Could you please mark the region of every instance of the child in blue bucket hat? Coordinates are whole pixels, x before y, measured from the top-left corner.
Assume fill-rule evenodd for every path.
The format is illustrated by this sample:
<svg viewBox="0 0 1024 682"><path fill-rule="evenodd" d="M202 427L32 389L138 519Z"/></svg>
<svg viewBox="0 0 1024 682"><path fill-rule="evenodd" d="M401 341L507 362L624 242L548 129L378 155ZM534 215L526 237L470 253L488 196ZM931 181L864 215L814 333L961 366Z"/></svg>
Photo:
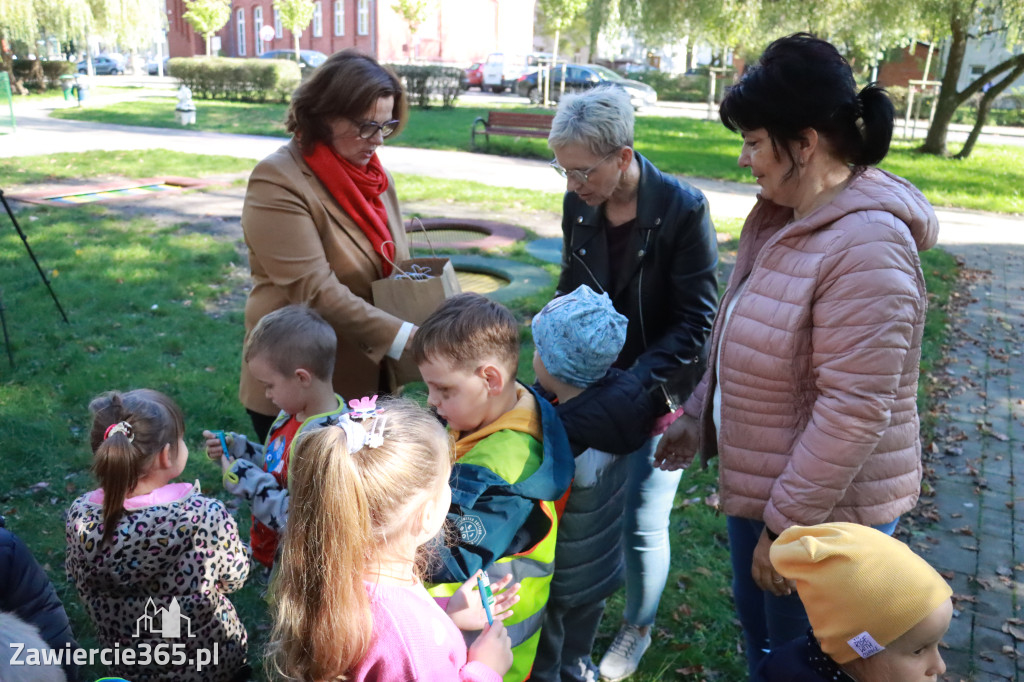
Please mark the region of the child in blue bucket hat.
<svg viewBox="0 0 1024 682"><path fill-rule="evenodd" d="M609 296L582 285L570 293L550 301L531 321L535 351L533 364L540 387L557 397L556 406L577 457L574 481L561 520L556 547L555 571L531 680L597 680L597 669L590 655L607 598L621 586L624 574L622 532L628 459L584 445L580 441L601 443L611 451L628 454L638 446L626 441L631 433L649 433L648 415L652 413L649 395L634 375L612 367L625 343L628 319L616 311Z"/></svg>

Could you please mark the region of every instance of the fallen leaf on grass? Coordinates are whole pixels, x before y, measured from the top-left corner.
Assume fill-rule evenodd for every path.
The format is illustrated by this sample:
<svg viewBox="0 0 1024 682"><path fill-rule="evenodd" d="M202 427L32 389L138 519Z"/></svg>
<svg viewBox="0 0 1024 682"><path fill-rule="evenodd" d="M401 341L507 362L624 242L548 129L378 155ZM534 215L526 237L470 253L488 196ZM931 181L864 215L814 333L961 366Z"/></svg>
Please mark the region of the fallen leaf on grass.
<svg viewBox="0 0 1024 682"><path fill-rule="evenodd" d="M955 534L970 536L974 536L973 530L969 526L965 526L958 528L953 529L952 532Z"/></svg>
<svg viewBox="0 0 1024 682"><path fill-rule="evenodd" d="M703 674L704 670L703 666L698 664L698 665L681 668L675 670L676 673L682 675L696 675Z"/></svg>
<svg viewBox="0 0 1024 682"><path fill-rule="evenodd" d="M1024 641L1024 629L1018 626L1007 623L1004 623L1002 627L1002 632L1012 635L1016 641Z"/></svg>
<svg viewBox="0 0 1024 682"><path fill-rule="evenodd" d="M32 492L37 492L45 489L49 487L50 483L45 481L41 481L34 484L28 489Z"/></svg>
<svg viewBox="0 0 1024 682"><path fill-rule="evenodd" d="M719 495L717 493L713 493L704 498L704 502L706 505L715 509L719 509L720 501Z"/></svg>

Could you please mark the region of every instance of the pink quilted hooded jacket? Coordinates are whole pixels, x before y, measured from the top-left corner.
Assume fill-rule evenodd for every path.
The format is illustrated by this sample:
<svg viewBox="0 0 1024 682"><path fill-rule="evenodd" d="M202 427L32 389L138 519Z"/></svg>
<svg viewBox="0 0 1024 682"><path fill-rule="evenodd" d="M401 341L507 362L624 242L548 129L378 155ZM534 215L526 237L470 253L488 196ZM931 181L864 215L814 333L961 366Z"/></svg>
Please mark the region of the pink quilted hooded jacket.
<svg viewBox="0 0 1024 682"><path fill-rule="evenodd" d="M714 325L710 358L716 358L721 343L720 364L711 366L684 408L691 414L701 414L703 459L719 455L721 503L727 515L763 520L777 534L789 526L844 521L873 525L890 522L915 506L920 490L921 452L916 396L927 298L918 252L937 243L938 221L929 203L911 183L877 168L860 169L847 186L830 202L791 224L792 210L760 198L743 226L736 265L719 309L726 310L739 284L746 280L722 340L721 317ZM716 435L711 406L716 381L721 384L721 429Z"/></svg>

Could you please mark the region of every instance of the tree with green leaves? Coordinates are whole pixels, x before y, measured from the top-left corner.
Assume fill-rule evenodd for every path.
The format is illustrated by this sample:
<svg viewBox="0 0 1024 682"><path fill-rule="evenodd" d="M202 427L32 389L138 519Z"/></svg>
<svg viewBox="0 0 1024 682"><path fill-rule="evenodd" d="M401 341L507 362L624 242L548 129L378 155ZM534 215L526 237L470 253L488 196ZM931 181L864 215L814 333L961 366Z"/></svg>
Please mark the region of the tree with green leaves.
<svg viewBox="0 0 1024 682"><path fill-rule="evenodd" d="M207 55L212 57L212 37L229 22L231 14L231 7L230 0L185 0L186 10L182 16L192 27L195 31L204 37Z"/></svg>
<svg viewBox="0 0 1024 682"><path fill-rule="evenodd" d="M960 159L968 158L986 120L993 101L1024 73L1024 52L1018 47L1024 35L1024 0L927 0L924 5L937 28L933 37L949 39L948 55L932 122L920 152L942 156L948 155L947 142L948 129L957 108L979 92L983 93L978 106L976 122L965 144L955 156ZM1001 38L1010 50L1015 44L1018 51L974 78L960 90L958 86L968 45L986 36Z"/></svg>
<svg viewBox="0 0 1024 682"><path fill-rule="evenodd" d="M553 64L557 63L559 44L561 32L569 27L578 19L587 7L587 0L537 0L537 9L545 18L546 25L554 31ZM549 89L550 83L550 78L545 84ZM544 100L548 99L546 90ZM562 82L563 89L565 82L563 77Z"/></svg>
<svg viewBox="0 0 1024 682"><path fill-rule="evenodd" d="M391 6L392 10L402 18L408 26L410 38L408 51L409 61L413 60L412 40L427 17L434 4L432 0L395 0Z"/></svg>
<svg viewBox="0 0 1024 682"><path fill-rule="evenodd" d="M279 13L282 26L293 34L296 61L301 64L300 53L300 39L303 32L311 23L315 12L314 0L274 0L273 6Z"/></svg>

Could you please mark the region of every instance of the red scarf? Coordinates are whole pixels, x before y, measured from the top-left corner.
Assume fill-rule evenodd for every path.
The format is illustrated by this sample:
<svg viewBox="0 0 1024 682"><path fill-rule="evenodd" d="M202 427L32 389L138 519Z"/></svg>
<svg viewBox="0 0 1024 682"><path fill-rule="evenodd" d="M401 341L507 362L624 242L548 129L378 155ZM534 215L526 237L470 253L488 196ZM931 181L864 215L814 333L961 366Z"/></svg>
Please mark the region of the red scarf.
<svg viewBox="0 0 1024 682"><path fill-rule="evenodd" d="M351 217L370 241L375 252L381 255L383 275L390 276L395 258L395 247L389 227L387 211L380 197L389 188L388 177L375 153L365 167L355 166L342 157L330 146L318 141L311 152L303 154L303 158L346 214Z"/></svg>

